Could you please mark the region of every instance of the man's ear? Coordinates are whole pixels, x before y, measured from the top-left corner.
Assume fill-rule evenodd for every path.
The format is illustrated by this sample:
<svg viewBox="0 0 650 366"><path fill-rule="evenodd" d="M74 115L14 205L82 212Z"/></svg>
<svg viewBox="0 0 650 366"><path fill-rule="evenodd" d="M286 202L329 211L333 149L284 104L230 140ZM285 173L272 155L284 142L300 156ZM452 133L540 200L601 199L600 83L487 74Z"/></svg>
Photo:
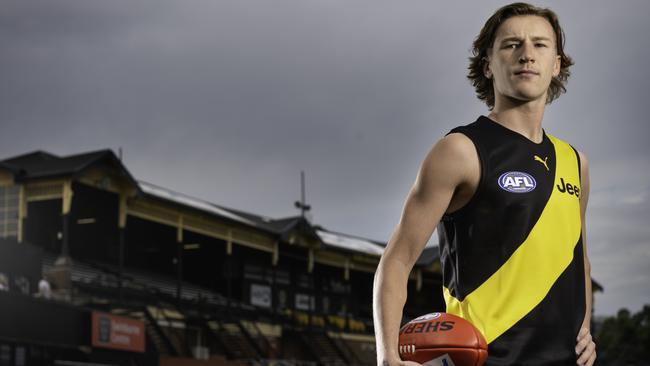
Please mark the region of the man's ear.
<svg viewBox="0 0 650 366"><path fill-rule="evenodd" d="M561 69L561 56L559 55L557 55L554 64L553 73L553 77L558 77Z"/></svg>
<svg viewBox="0 0 650 366"><path fill-rule="evenodd" d="M487 56L482 58L483 66L483 72L485 77L489 79L493 78L492 77L492 71L490 70L489 59Z"/></svg>

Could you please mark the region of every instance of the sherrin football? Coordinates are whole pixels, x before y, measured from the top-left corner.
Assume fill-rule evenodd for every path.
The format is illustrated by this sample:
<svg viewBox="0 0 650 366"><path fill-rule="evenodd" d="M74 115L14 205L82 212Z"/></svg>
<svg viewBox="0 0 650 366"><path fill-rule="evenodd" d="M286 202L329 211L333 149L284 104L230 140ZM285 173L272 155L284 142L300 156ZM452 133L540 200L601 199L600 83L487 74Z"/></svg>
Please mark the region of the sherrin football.
<svg viewBox="0 0 650 366"><path fill-rule="evenodd" d="M460 317L446 313L430 313L414 319L404 325L400 330L398 351L402 360L413 361L423 364L433 365L462 366L481 366L487 358L487 343L479 330L468 321Z"/></svg>

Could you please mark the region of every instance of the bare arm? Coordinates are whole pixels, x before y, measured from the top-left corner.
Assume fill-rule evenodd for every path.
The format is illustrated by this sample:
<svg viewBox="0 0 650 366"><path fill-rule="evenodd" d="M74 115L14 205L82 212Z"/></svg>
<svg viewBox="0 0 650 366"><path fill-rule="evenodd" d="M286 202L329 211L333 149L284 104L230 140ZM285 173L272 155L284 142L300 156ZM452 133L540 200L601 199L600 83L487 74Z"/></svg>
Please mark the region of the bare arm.
<svg viewBox="0 0 650 366"><path fill-rule="evenodd" d="M383 254L375 274L373 292L373 307L375 334L377 345L377 359L379 365L393 365L401 363L397 350L399 328L407 295L406 289L409 274L442 216L454 200L455 192L468 182L477 181L479 165L474 146L468 138L459 134L450 134L436 144L425 158L415 182L406 200L400 220Z"/></svg>
<svg viewBox="0 0 650 366"><path fill-rule="evenodd" d="M590 268L590 264L587 253L586 236L586 212L589 193L589 180L588 161L585 155L579 151L581 166L581 194L580 198L581 212L582 232L583 254L584 258L586 309L584 318L580 332L577 339L576 352L580 356L577 363L580 365L593 365L596 357L595 344L592 339L590 331L590 327L592 308L592 292Z"/></svg>

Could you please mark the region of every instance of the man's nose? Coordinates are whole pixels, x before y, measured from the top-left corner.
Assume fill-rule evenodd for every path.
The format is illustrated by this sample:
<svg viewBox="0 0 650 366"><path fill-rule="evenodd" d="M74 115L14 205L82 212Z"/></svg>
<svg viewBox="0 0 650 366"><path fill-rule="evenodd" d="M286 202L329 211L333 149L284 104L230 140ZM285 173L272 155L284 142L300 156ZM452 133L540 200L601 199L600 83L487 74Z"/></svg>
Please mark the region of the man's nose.
<svg viewBox="0 0 650 366"><path fill-rule="evenodd" d="M534 50L534 46L532 42L526 42L528 41L522 43L522 45L520 49L521 54L520 52L519 62L522 63L527 63L529 62L534 63L535 61Z"/></svg>

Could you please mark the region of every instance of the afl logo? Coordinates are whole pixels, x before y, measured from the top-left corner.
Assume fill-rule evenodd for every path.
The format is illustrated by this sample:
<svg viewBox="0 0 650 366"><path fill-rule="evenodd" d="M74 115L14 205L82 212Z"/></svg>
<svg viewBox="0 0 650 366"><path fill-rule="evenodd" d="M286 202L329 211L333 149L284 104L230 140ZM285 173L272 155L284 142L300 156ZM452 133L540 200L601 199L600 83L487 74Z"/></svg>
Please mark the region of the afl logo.
<svg viewBox="0 0 650 366"><path fill-rule="evenodd" d="M526 193L534 190L536 186L536 182L534 178L530 175L526 173L522 172L513 171L504 173L499 177L498 182L499 186L503 189L509 192L516 193Z"/></svg>
<svg viewBox="0 0 650 366"><path fill-rule="evenodd" d="M426 321L438 318L441 316L441 313L428 313L430 314L423 315L419 317L412 320L411 322L419 322Z"/></svg>

